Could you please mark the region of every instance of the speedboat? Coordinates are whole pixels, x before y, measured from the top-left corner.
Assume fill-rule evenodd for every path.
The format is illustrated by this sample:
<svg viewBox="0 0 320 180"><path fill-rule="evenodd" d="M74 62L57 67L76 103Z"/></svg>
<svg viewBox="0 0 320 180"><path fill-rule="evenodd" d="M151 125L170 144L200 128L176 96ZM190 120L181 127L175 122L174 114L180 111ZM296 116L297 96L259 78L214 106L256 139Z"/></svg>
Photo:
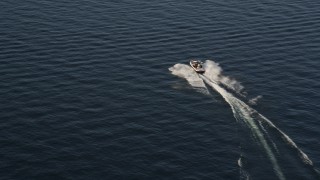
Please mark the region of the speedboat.
<svg viewBox="0 0 320 180"><path fill-rule="evenodd" d="M205 71L205 69L203 67L203 62L202 62L198 60L190 60L190 66L196 71L194 72L200 73L204 73Z"/></svg>

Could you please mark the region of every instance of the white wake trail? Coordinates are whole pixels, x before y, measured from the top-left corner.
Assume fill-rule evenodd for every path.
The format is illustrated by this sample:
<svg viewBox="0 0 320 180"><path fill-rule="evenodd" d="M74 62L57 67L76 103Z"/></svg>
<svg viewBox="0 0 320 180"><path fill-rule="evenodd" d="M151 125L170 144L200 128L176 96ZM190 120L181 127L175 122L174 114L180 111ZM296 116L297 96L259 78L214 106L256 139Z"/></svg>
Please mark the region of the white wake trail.
<svg viewBox="0 0 320 180"><path fill-rule="evenodd" d="M205 76L201 75L201 76L207 84L208 84L212 87L219 93L220 93L225 100L230 105L233 112L234 116L237 120L243 120L248 126L251 130L253 134L259 141L263 147L267 154L279 179L284 180L286 179L279 165L275 155L272 150L260 129L252 118L251 115L251 108L248 106L242 101L238 99L219 86L216 82L212 81Z"/></svg>
<svg viewBox="0 0 320 180"><path fill-rule="evenodd" d="M207 85L213 88L213 90L217 91L231 107L233 114L237 121L242 122L251 130L251 134L255 139L256 141L264 151L271 164L276 176L281 180L286 180L285 176L279 162L284 162L276 155L281 153L278 147L283 147L284 144L275 143L281 138L284 142L297 152L303 163L307 165L316 172L316 173L319 178L319 172L313 168L313 163L308 157L293 141L293 140L276 126L268 119L259 113L244 102L236 97L225 89L224 87L237 93L240 94L243 89L242 85L234 79L222 75L222 69L219 65L213 61L207 60L204 65L206 72L202 75L195 73L190 66L182 64L177 64L170 68L169 69L173 74L186 79L189 83L189 84L195 88L200 88L204 90L209 94L209 92L205 85ZM249 180L250 174L243 169L242 154L238 161L242 174ZM255 104L261 96L257 96L259 97L252 99L249 103ZM271 132L277 132L275 133L269 133Z"/></svg>
<svg viewBox="0 0 320 180"><path fill-rule="evenodd" d="M268 125L276 129L281 135L285 142L289 144L292 147L297 150L300 157L304 163L309 165L312 166L313 164L313 163L309 158L295 143L290 137L277 127L268 119L262 115L258 113L258 115L268 123Z"/></svg>

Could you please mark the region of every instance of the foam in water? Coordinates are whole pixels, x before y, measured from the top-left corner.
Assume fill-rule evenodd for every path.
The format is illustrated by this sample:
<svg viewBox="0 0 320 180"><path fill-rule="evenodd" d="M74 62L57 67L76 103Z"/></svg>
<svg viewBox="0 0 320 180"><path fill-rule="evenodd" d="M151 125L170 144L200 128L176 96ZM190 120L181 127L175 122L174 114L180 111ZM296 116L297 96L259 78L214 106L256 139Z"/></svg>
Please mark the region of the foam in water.
<svg viewBox="0 0 320 180"><path fill-rule="evenodd" d="M256 97L249 100L249 104L252 105L257 105L258 101L264 96L259 95L257 96Z"/></svg>
<svg viewBox="0 0 320 180"><path fill-rule="evenodd" d="M214 81L218 83L220 83L224 85L230 89L238 93L239 94L243 95L242 90L243 92L244 87L242 86L240 82L237 81L233 78L223 75L223 71L219 64L215 62L210 60L206 60L204 65L205 71L206 69L205 76Z"/></svg>
<svg viewBox="0 0 320 180"><path fill-rule="evenodd" d="M182 78L185 78L191 86L195 88L197 91L207 95L210 94L206 86L203 81L198 75L197 73L193 71L193 70L190 66L183 64L177 64L173 66L168 69L175 75Z"/></svg>
<svg viewBox="0 0 320 180"><path fill-rule="evenodd" d="M241 155L240 158L238 160L238 165L240 168L240 179L242 179L249 180L250 178L250 177L249 173L244 170L243 165L243 158Z"/></svg>

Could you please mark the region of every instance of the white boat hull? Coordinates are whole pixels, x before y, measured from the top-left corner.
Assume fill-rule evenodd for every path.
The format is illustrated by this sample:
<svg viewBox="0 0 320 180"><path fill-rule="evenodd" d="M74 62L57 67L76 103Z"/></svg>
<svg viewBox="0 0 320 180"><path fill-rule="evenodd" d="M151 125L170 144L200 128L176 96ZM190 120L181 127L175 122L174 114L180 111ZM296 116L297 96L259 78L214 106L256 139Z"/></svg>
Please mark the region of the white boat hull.
<svg viewBox="0 0 320 180"><path fill-rule="evenodd" d="M202 65L203 63L200 61L196 60L192 60L190 61L190 65L194 70L195 72L200 73L204 73L205 71L205 70Z"/></svg>

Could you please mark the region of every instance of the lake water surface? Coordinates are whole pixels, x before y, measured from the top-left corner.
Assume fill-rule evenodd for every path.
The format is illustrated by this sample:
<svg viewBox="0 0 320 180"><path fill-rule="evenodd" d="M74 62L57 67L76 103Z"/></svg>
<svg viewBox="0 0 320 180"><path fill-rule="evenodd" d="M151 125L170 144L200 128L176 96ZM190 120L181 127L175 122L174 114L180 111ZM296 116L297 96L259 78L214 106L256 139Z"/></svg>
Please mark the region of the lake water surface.
<svg viewBox="0 0 320 180"><path fill-rule="evenodd" d="M105 1L99 0L57 1L41 0L1 0L0 5L0 146L0 179L96 179L125 180L159 179L164 180L197 179L244 179L263 180L278 179L282 180L319 179L320 155L320 94L320 1L282 0L243 1L201 0L166 0L158 1L136 0ZM198 76L188 65L190 59L201 59L204 63L206 73Z"/></svg>

